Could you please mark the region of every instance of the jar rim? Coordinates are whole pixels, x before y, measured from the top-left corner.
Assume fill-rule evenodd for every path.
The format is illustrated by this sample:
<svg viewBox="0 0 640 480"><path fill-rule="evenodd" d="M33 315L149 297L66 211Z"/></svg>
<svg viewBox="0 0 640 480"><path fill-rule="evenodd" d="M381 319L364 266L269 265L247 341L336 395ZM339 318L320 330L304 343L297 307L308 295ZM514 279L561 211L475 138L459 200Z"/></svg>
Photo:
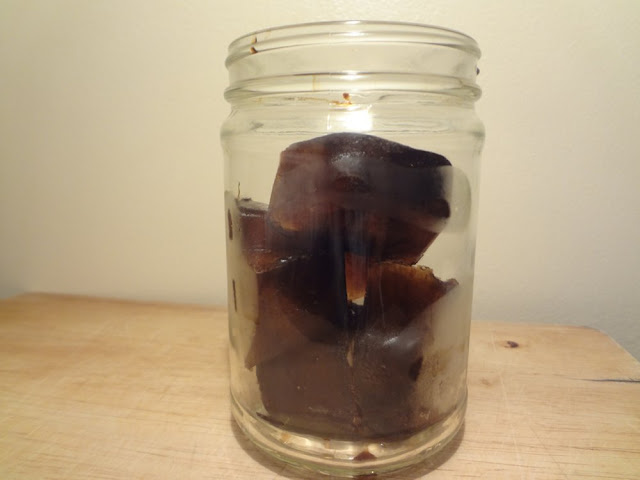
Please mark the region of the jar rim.
<svg viewBox="0 0 640 480"><path fill-rule="evenodd" d="M267 51L273 49L307 45L327 41L338 43L343 40L353 42L357 37L358 42L382 42L386 41L434 44L464 50L479 58L481 54L477 41L469 35L453 29L432 25L417 23L394 21L351 20L327 21L290 24L257 30L238 37L229 44L227 58L225 64L228 67L237 60L254 53Z"/></svg>

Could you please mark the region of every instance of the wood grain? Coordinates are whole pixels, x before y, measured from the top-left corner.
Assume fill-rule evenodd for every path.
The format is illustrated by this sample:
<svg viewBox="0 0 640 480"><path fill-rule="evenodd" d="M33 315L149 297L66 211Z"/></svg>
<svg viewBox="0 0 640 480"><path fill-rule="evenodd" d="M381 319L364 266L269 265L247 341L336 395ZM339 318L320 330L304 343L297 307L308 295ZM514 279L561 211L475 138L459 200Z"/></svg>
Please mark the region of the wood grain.
<svg viewBox="0 0 640 480"><path fill-rule="evenodd" d="M0 302L0 479L312 479L318 476L299 473L265 457L243 437L229 414L226 311L194 306L137 303L50 295L24 295ZM560 326L473 322L469 374L469 406L464 429L438 457L417 467L383 478L397 480L469 478L498 479L640 479L640 364L606 335L593 329Z"/></svg>

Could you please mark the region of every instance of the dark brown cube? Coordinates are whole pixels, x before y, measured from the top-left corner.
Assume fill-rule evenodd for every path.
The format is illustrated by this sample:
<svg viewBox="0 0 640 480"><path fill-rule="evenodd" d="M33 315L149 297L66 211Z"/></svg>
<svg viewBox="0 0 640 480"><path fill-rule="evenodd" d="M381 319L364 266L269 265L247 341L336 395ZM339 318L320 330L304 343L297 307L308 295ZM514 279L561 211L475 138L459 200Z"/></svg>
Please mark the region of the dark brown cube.
<svg viewBox="0 0 640 480"><path fill-rule="evenodd" d="M282 152L279 166L272 192L268 215L271 222L285 231L303 234L329 232L342 238L345 250L383 260L388 259L405 263L415 263L442 228L450 213L448 200L450 179L450 162L441 155L415 149L377 137L356 133L337 133L294 144Z"/></svg>
<svg viewBox="0 0 640 480"><path fill-rule="evenodd" d="M332 343L312 342L297 350L289 351L270 360L257 365L256 370L263 403L271 421L292 430L311 433L329 438L352 438L358 430L360 416L354 398L352 388L352 373L348 360L349 342L347 334L344 333Z"/></svg>
<svg viewBox="0 0 640 480"><path fill-rule="evenodd" d="M423 267L413 267L391 263L383 263L369 268L367 291L363 313L365 328L356 334L353 355L353 382L356 402L362 415L361 434L373 437L417 431L435 421L417 393L418 382L426 375L424 365L432 339L433 304L458 284L453 280L444 282L435 277L430 269Z"/></svg>

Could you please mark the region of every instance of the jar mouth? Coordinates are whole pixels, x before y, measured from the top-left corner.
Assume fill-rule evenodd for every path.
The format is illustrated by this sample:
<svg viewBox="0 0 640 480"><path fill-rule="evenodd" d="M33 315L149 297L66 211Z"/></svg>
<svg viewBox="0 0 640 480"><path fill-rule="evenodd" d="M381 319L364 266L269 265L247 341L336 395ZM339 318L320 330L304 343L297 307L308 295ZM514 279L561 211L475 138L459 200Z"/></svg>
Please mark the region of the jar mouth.
<svg viewBox="0 0 640 480"><path fill-rule="evenodd" d="M289 47L299 47L323 43L339 44L356 42L360 44L389 42L414 44L420 43L463 50L479 59L481 52L476 41L471 36L449 28L417 23L388 21L345 20L347 21L327 21L285 25L257 30L239 37L230 43L225 64L228 68L236 61L246 56Z"/></svg>
<svg viewBox="0 0 640 480"><path fill-rule="evenodd" d="M347 88L351 91L425 92L452 96L473 101L479 97L480 90L476 83L477 70L476 64L480 56L480 50L475 40L467 35L450 29L414 23L348 20L298 24L259 30L240 37L230 44L226 64L229 74L229 85L224 96L232 103L243 99L292 93L299 99L306 93L331 92Z"/></svg>

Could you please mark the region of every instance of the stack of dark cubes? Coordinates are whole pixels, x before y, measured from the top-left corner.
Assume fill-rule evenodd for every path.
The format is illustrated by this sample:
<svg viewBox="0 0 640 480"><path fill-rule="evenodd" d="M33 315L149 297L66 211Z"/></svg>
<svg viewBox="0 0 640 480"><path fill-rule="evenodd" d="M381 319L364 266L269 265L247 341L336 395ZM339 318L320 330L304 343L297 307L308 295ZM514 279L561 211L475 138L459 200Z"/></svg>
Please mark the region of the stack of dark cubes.
<svg viewBox="0 0 640 480"><path fill-rule="evenodd" d="M420 376L428 374L424 364L425 349L431 341L431 306L456 285L456 280L440 281L428 267L414 266L444 226L450 214L448 198L451 164L445 157L365 134L337 133L297 143L282 152L269 206L246 199L236 198L228 219L241 234L241 250L257 279L258 314L253 341L245 361L247 369L256 369L262 400L270 422L292 430L330 438L369 439L413 433L438 420L428 415L415 389Z"/></svg>

